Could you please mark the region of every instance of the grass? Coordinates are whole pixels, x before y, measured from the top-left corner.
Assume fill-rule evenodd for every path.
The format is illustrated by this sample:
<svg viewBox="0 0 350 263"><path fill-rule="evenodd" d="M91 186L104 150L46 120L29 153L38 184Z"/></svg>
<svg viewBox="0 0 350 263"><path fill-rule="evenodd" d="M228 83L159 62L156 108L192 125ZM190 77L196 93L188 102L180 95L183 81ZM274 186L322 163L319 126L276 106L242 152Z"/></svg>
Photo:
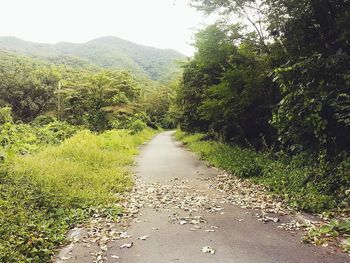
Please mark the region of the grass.
<svg viewBox="0 0 350 263"><path fill-rule="evenodd" d="M348 189L350 189L349 180L346 179L349 174L348 169L342 169L340 165L333 171L332 178L327 170L316 162L309 161L308 156L302 155L292 157L280 156L271 156L271 154L257 152L251 149L245 149L237 146L233 146L214 141L205 140L205 134L187 134L181 131L177 131L176 135L177 139L182 141L191 150L198 154L203 159L213 165L239 177L248 178L254 182L264 184L270 191L278 194L288 201L290 205L296 209L311 212L321 212L332 209L349 209L350 197ZM339 187L334 188L338 183Z"/></svg>
<svg viewBox="0 0 350 263"><path fill-rule="evenodd" d="M132 177L126 167L132 164L139 145L149 139L156 132L148 129L132 135L127 130L110 131L97 135L87 131L81 131L57 146L49 146L32 155L16 155L7 160L1 167L0 180L0 262L49 262L56 248L65 242L65 235L68 229L89 217L91 212L97 209L105 211L106 215L112 216L121 212L117 205L118 200L115 194L130 189L133 183Z"/></svg>
<svg viewBox="0 0 350 263"><path fill-rule="evenodd" d="M345 252L350 253L350 220L346 215L350 210L350 176L349 172L350 160L345 160L339 164L325 166L321 163L314 160L305 154L290 156L260 152L214 141L205 140L205 134L187 134L181 131L176 131L176 138L181 141L191 150L198 154L203 159L213 165L239 177L246 178L256 183L263 184L272 192L276 193L284 198L293 208L310 212L322 212L325 217L335 217L330 222L317 226L312 227L303 239L304 242L311 242L320 245L330 242L336 243Z"/></svg>

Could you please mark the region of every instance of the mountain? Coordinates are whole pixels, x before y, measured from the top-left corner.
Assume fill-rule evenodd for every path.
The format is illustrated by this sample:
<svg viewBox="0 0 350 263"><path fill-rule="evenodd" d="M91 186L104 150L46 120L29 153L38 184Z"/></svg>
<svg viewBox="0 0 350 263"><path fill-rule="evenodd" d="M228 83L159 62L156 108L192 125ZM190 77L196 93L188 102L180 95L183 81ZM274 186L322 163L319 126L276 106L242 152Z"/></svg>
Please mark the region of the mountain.
<svg viewBox="0 0 350 263"><path fill-rule="evenodd" d="M93 68L124 69L131 70L136 76L147 77L153 80L164 82L170 79L172 75L179 73L181 71L179 62L186 60L186 56L176 51L168 49L160 49L141 45L115 37L109 36L95 39L85 43L79 44L76 43L62 42L54 44L47 44L31 42L14 37L0 37L0 49L37 58L58 64L64 64L75 67Z"/></svg>

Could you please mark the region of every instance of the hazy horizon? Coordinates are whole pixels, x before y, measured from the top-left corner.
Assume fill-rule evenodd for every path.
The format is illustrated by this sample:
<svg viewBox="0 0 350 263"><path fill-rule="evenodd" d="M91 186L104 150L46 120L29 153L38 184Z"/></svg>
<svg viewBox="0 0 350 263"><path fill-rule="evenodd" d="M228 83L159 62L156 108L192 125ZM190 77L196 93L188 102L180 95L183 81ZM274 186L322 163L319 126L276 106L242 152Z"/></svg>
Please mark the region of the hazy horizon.
<svg viewBox="0 0 350 263"><path fill-rule="evenodd" d="M77 0L73 1L65 0L34 0L30 1L20 0L3 0L0 5L5 11L0 18L0 23L7 26L0 28L0 36L10 36L19 38L26 41L41 43L53 44L61 42L84 43L94 39L109 36L113 36L142 45L164 49L172 49L188 56L193 55L194 49L191 45L194 32L211 20L187 5L189 0L151 0L147 1L133 0L124 1L102 0Z"/></svg>

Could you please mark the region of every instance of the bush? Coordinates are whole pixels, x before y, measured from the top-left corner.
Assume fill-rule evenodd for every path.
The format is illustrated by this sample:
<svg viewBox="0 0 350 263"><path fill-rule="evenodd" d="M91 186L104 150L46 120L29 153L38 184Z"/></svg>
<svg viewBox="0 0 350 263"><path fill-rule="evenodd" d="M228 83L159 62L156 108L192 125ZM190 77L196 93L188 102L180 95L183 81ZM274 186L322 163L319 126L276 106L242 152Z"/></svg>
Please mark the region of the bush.
<svg viewBox="0 0 350 263"><path fill-rule="evenodd" d="M186 134L182 132L177 132L176 138L182 140L189 148L195 152L199 153L202 158L208 161L213 165L221 168L227 171L240 177L247 177L260 176L262 175L264 166L269 162L265 156L258 154L251 150L234 147L221 143L213 141L207 141L203 140L206 136L203 134L198 134L190 135L186 136Z"/></svg>
<svg viewBox="0 0 350 263"><path fill-rule="evenodd" d="M137 119L138 120L133 121L129 126L129 130L130 129L132 134L135 134L140 132L144 130L145 128L146 130L147 125L143 122L142 121Z"/></svg>
<svg viewBox="0 0 350 263"><path fill-rule="evenodd" d="M12 111L10 107L2 107L4 108L0 108L0 125L2 125L6 123L12 123L13 121L12 114L11 116Z"/></svg>
<svg viewBox="0 0 350 263"><path fill-rule="evenodd" d="M42 126L47 125L53 122L57 121L57 119L51 116L41 115L37 117L31 122L31 125L36 126Z"/></svg>
<svg viewBox="0 0 350 263"><path fill-rule="evenodd" d="M135 114L114 114L110 121L113 129L131 129L135 122L140 124L141 122L145 124L146 124L146 126L151 128L154 129L158 129L158 126L153 122L150 119L144 112L139 112Z"/></svg>
<svg viewBox="0 0 350 263"><path fill-rule="evenodd" d="M53 121L35 130L35 133L41 145L50 144L50 145L55 144L57 144L69 138L75 134L79 129L79 127L71 125L66 122L58 121Z"/></svg>
<svg viewBox="0 0 350 263"><path fill-rule="evenodd" d="M62 122L55 121L43 126L34 126L27 124L15 124L8 122L0 126L0 151L9 154L25 154L32 153L49 144L50 145L57 144L70 137L77 132L78 128L69 124Z"/></svg>

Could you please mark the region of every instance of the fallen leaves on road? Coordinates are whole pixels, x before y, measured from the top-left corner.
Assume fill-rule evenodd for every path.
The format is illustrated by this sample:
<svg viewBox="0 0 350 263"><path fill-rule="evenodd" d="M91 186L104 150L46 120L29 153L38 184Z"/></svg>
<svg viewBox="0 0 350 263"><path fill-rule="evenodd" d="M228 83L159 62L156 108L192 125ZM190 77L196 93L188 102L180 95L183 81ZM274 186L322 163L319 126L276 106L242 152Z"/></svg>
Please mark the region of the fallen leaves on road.
<svg viewBox="0 0 350 263"><path fill-rule="evenodd" d="M277 196L270 195L267 190L263 186L254 184L247 180L241 179L225 173L223 173L210 180L211 184L210 187L214 188L223 194L226 202L231 204L240 206L241 208L248 209L259 209L264 214L271 213L279 215L285 215L289 214L292 210L282 199Z"/></svg>
<svg viewBox="0 0 350 263"><path fill-rule="evenodd" d="M268 191L264 186L251 183L249 180L241 179L225 173L223 173L208 182L212 183L209 186L216 189L221 192L228 203L239 206L244 209L256 210L260 213L255 214L256 218L263 223L267 223L271 222L275 223L279 223L282 217L296 212L288 206L288 204L281 198L268 192ZM305 235L304 240L313 244L327 246L330 242L337 247L343 247L344 252L350 250L349 248L344 248L342 244L346 243L346 236L341 238L337 236L332 237L330 235L322 239L318 236L312 234L314 233L330 224L331 220L327 218L323 218L322 215L309 215L313 220L300 217L292 220L286 223L282 223L277 227L292 233L301 230L305 231ZM339 220L347 220L350 222L349 214L339 214L334 217Z"/></svg>
<svg viewBox="0 0 350 263"><path fill-rule="evenodd" d="M124 231L120 231L121 227L127 228L130 222L138 223L142 221L138 217L141 209L146 208L151 208L157 211L163 209L169 212L169 222L187 228L187 225L191 226L190 231L195 231L202 228L203 225L208 223L205 217L205 213L217 213L221 215L225 214L224 207L227 205L233 205L241 207L243 209L250 209L246 213L256 217L256 220L266 223L279 223L283 216L291 214L293 211L282 199L277 196L272 195L262 186L253 184L246 180L240 179L222 172L217 176L212 178L200 179L201 184L206 184L211 190L209 195L207 190L202 191L192 185L193 182L177 179L173 180L166 185L156 184L158 183L148 184L135 177L135 182L134 187L130 192L116 196L120 200L125 200L122 202L123 214L116 222L111 219L106 218L96 213L85 227L87 233L81 241L87 248L95 244L98 248L98 252L93 253L94 263L101 263L106 261L105 253L108 249L108 242L124 239L129 239L133 237ZM311 221L307 222L300 220L294 220L286 223L280 223L278 228L286 230L292 233L301 229L308 229L317 223ZM203 253L215 254L215 249L205 245L202 249ZM204 231L209 233L214 232L217 226L205 227ZM122 248L130 248L135 244L132 242L128 242L119 247ZM148 239L149 235L137 237L137 240L144 241ZM185 216L173 211L180 211L189 215ZM237 218L237 222L243 222L244 218ZM152 230L158 230L158 227L153 225ZM111 257L117 259L119 256Z"/></svg>

